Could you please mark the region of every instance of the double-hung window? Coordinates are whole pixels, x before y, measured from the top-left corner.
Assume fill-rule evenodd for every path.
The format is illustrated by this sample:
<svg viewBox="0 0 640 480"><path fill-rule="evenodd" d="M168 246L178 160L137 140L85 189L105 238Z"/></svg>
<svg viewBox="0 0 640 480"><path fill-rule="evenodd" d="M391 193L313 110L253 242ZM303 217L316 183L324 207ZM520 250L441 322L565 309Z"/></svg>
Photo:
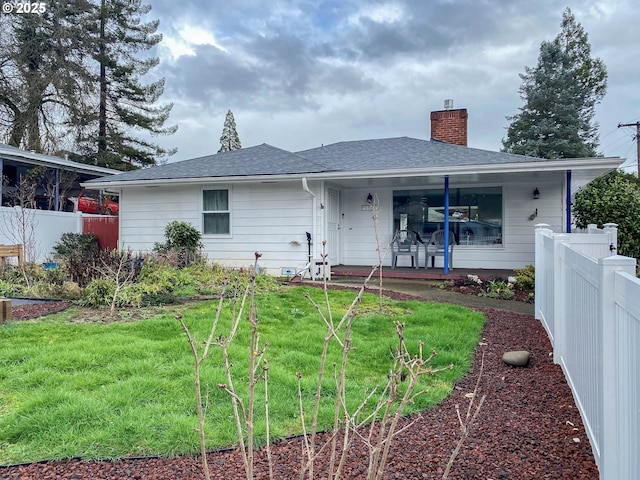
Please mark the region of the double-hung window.
<svg viewBox="0 0 640 480"><path fill-rule="evenodd" d="M229 189L208 189L203 191L202 201L203 221L203 235L229 235L231 222L230 201L230 193Z"/></svg>

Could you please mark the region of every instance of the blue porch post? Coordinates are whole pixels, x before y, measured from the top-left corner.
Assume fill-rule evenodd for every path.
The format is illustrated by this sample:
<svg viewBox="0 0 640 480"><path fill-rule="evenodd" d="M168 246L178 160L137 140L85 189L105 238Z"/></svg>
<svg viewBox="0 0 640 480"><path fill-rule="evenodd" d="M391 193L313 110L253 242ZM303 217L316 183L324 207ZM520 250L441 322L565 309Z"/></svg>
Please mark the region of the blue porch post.
<svg viewBox="0 0 640 480"><path fill-rule="evenodd" d="M59 211L59 168L56 168L55 171L55 194L54 192L55 205L54 209L55 211Z"/></svg>
<svg viewBox="0 0 640 480"><path fill-rule="evenodd" d="M567 169L566 174L566 228L565 233L571 233L571 211L572 213L571 204L571 183L572 171Z"/></svg>
<svg viewBox="0 0 640 480"><path fill-rule="evenodd" d="M444 255L443 259L444 265L444 274L448 274L449 270L449 247L448 249L449 241L449 177L445 175L444 184Z"/></svg>

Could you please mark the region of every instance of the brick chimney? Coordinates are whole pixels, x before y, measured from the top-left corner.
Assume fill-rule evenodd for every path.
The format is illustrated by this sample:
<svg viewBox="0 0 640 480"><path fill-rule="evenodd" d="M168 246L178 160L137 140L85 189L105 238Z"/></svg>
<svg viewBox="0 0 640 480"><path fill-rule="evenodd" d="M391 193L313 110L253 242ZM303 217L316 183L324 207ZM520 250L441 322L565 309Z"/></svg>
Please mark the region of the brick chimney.
<svg viewBox="0 0 640 480"><path fill-rule="evenodd" d="M436 111L431 112L430 118L431 122L431 139L443 141L452 144L463 146L467 147L467 126L468 114L466 109L453 109L453 100L445 100L444 105L444 110Z"/></svg>

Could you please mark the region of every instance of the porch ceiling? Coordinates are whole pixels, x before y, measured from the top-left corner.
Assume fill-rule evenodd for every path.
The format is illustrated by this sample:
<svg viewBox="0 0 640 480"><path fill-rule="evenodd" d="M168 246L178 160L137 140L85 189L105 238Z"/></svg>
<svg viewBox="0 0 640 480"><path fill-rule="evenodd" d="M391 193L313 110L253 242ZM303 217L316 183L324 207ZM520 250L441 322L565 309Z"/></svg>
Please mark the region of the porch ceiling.
<svg viewBox="0 0 640 480"><path fill-rule="evenodd" d="M443 186L445 175L440 174L438 175L417 175L406 177L378 178L348 178L342 179L334 178L328 181L334 185L345 188L372 187L390 187L394 188L436 186ZM530 181L538 179L564 177L564 172L560 171L551 171L553 172L501 173L479 174L475 173L457 174L449 175L451 185L503 184L509 181L526 180Z"/></svg>

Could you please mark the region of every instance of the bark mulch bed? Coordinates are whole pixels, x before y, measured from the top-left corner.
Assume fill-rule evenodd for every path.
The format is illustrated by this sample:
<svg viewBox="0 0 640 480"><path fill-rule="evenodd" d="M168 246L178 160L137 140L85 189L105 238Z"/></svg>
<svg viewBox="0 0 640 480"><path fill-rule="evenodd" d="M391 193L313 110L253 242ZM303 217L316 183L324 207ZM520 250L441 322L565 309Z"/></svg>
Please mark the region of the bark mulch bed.
<svg viewBox="0 0 640 480"><path fill-rule="evenodd" d="M14 320L24 320L38 317L63 310L71 305L71 302L65 301L48 301L46 302L41 302L30 304L18 305L12 307L12 315Z"/></svg>
<svg viewBox="0 0 640 480"><path fill-rule="evenodd" d="M473 391L484 355L484 363L479 395L486 394L486 400L469 436L459 453L449 479L573 479L598 479L599 475L582 421L560 367L552 362L550 343L542 326L531 316L490 309L481 309L488 318L470 373L455 385L453 394L432 410L403 420L400 428L413 422L394 440L384 479L440 479L461 434L455 408L458 403L463 416L470 401L464 396ZM184 456L173 458L122 459L101 461L76 459L46 462L16 466L0 467L0 479L176 479L187 480L203 478L198 457ZM271 448L275 479L296 478L300 467L301 439L290 439L279 442ZM230 480L245 479L241 458L237 451L211 453L208 457L212 478ZM343 478L366 479L367 458L364 445L357 443L349 449L349 458ZM502 355L509 350L528 350L531 354L530 364L524 368L509 367L501 361ZM265 452L256 453L255 479L269 478ZM326 457L318 461L316 478L326 478Z"/></svg>
<svg viewBox="0 0 640 480"><path fill-rule="evenodd" d="M469 295L484 296L533 304L535 300L533 290L523 290L514 285L502 291L492 291L490 287L490 283L486 281L481 284L478 284L466 277L459 277L452 280L446 281L441 284L435 286L435 288L440 288L444 290ZM495 278L495 280L501 283L506 283L505 279ZM508 297L503 293L509 293Z"/></svg>

